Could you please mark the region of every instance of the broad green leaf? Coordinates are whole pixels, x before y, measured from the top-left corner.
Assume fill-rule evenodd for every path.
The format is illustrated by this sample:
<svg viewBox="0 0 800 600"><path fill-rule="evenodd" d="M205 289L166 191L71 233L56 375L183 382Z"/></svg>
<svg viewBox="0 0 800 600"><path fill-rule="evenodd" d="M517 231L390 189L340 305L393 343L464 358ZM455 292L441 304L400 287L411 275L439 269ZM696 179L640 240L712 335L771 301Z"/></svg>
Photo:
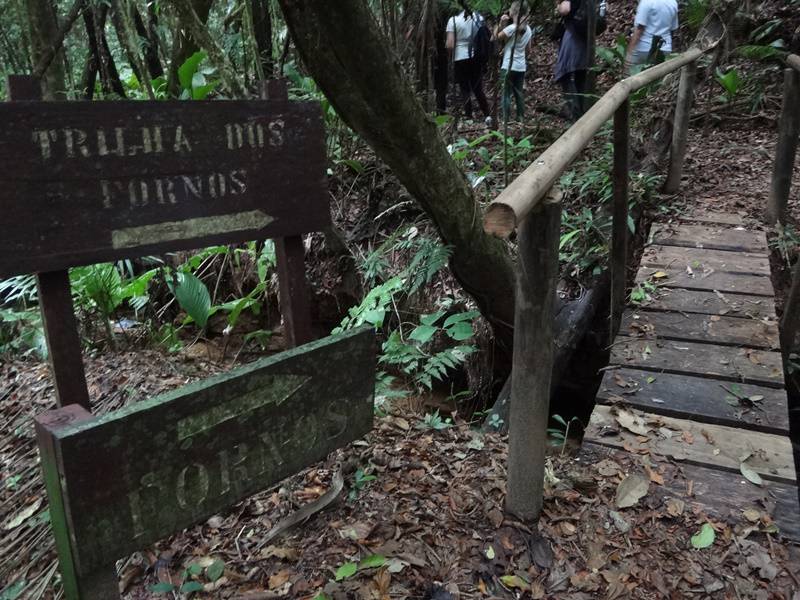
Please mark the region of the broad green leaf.
<svg viewBox="0 0 800 600"><path fill-rule="evenodd" d="M426 325L420 325L412 331L409 337L411 339L419 342L423 344L428 342L435 334L439 330L435 327Z"/></svg>
<svg viewBox="0 0 800 600"><path fill-rule="evenodd" d="M495 550L494 550L493 546L489 545L485 551L485 555L489 560L493 560L496 556Z"/></svg>
<svg viewBox="0 0 800 600"><path fill-rule="evenodd" d="M381 555L371 555L362 560L358 565L358 570L373 568L377 568L383 566L386 562L386 558ZM367 481L367 478L363 478L362 481ZM373 476L369 476L373 479L376 478Z"/></svg>
<svg viewBox="0 0 800 600"><path fill-rule="evenodd" d="M208 56L204 51L198 51L191 55L178 69L178 76L180 84L183 90L192 90L192 84L193 78L201 62Z"/></svg>
<svg viewBox="0 0 800 600"><path fill-rule="evenodd" d="M438 311L431 314L425 315L420 316L420 323L428 326L432 326L444 315L444 311ZM446 321L445 327L447 323Z"/></svg>
<svg viewBox="0 0 800 600"><path fill-rule="evenodd" d="M335 574L335 580L338 581L348 578L354 575L357 571L358 567L357 563L353 562L345 563L338 568Z"/></svg>
<svg viewBox="0 0 800 600"><path fill-rule="evenodd" d="M188 574L191 576L197 576L201 574L203 569L201 565L196 563L190 565L187 569Z"/></svg>
<svg viewBox="0 0 800 600"><path fill-rule="evenodd" d="M206 571L206 575L208 579L212 582L216 581L221 577L224 572L225 567L225 563L219 559L215 559L213 563L207 567Z"/></svg>
<svg viewBox="0 0 800 600"><path fill-rule="evenodd" d="M204 590L204 587L202 583L195 581L192 581L185 583L181 586L180 591L182 593L187 594L195 592L200 592Z"/></svg>
<svg viewBox="0 0 800 600"><path fill-rule="evenodd" d="M178 284L175 289L174 293L179 304L196 323L201 328L205 328L211 311L211 300L209 292L205 284L194 275L186 273L178 274Z"/></svg>
<svg viewBox="0 0 800 600"><path fill-rule="evenodd" d="M715 539L715 529L708 523L704 523L700 531L691 538L691 543L694 548L701 549L707 548L713 544Z"/></svg>
<svg viewBox="0 0 800 600"><path fill-rule="evenodd" d="M472 337L474 333L471 323L462 321L454 324L453 326L447 328L446 331L449 337L456 341L463 341Z"/></svg>
<svg viewBox="0 0 800 600"><path fill-rule="evenodd" d="M150 586L149 590L154 593L160 594L164 594L172 592L176 590L176 586L173 584L165 582L161 582Z"/></svg>

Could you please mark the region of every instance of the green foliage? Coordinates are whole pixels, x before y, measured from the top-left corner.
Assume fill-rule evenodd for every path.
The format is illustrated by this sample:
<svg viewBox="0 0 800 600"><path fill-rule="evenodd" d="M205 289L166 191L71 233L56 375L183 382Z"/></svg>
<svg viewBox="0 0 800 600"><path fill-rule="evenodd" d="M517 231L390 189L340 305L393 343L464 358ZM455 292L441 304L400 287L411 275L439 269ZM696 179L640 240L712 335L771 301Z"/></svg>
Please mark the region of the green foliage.
<svg viewBox="0 0 800 600"><path fill-rule="evenodd" d="M0 355L33 355L43 359L48 357L47 345L39 308L32 308L17 310L9 308L0 308Z"/></svg>
<svg viewBox="0 0 800 600"><path fill-rule="evenodd" d="M444 419L440 416L438 409L433 413L426 413L426 414L422 421L416 424L416 429L438 431L447 429L453 426L452 421L449 417Z"/></svg>
<svg viewBox="0 0 800 600"><path fill-rule="evenodd" d="M354 473L348 498L351 502L355 500L363 489L371 482L377 479L376 475L369 474L363 469L359 468Z"/></svg>
<svg viewBox="0 0 800 600"><path fill-rule="evenodd" d="M552 446L561 447L563 453L569 434L570 429L573 423L580 423L580 421L577 417L573 417L567 422L561 415L555 414L551 417L560 427L551 427L547 429L547 433Z"/></svg>
<svg viewBox="0 0 800 600"><path fill-rule="evenodd" d="M709 0L687 0L682 12L684 20L692 32L698 32L708 13L709 7Z"/></svg>
<svg viewBox="0 0 800 600"><path fill-rule="evenodd" d="M124 300L123 292L122 277L116 266L110 262L82 267L77 267L70 270L70 281L76 305L92 309L97 309L104 319L109 319Z"/></svg>
<svg viewBox="0 0 800 600"><path fill-rule="evenodd" d="M769 240L769 246L779 252L787 266L791 266L791 259L800 244L800 236L791 224L784 225L778 221L775 230L775 236Z"/></svg>
<svg viewBox="0 0 800 600"><path fill-rule="evenodd" d="M769 45L744 45L737 48L736 53L745 58L761 61L782 60L788 53L785 49L783 42L778 40Z"/></svg>
<svg viewBox="0 0 800 600"><path fill-rule="evenodd" d="M724 72L718 67L715 72L715 79L719 85L723 88L725 101L731 103L742 87L743 81L737 70L732 67L726 72Z"/></svg>
<svg viewBox="0 0 800 600"><path fill-rule="evenodd" d="M633 305L639 306L652 300L652 295L657 289L656 285L649 281L644 281L639 283L631 290L630 301Z"/></svg>
<svg viewBox="0 0 800 600"><path fill-rule="evenodd" d="M211 314L211 298L207 287L200 279L193 275L188 273L179 272L176 276L176 284L174 288L175 297L182 309L186 311L188 315L201 329L205 328L209 317Z"/></svg>
<svg viewBox="0 0 800 600"><path fill-rule="evenodd" d="M206 53L202 51L198 51L191 55L178 69L178 79L182 90L180 98L184 100L205 100L213 90L219 85L220 81L215 79L210 79L216 72L215 68L208 66L202 66L207 57Z"/></svg>

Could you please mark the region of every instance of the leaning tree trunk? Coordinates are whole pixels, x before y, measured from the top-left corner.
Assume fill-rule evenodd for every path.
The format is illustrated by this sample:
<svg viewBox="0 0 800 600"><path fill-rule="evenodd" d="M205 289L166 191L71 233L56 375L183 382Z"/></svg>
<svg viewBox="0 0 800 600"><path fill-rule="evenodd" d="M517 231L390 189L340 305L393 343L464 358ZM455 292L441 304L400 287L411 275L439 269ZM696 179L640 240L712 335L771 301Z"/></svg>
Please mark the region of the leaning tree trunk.
<svg viewBox="0 0 800 600"><path fill-rule="evenodd" d="M300 56L320 87L344 121L367 141L432 218L444 242L454 248L450 266L455 277L476 301L482 313L492 325L501 350L507 355L511 351L514 319L514 271L507 249L501 241L487 236L482 229L481 210L464 176L450 156L435 124L424 111L403 75L400 64L364 0L278 0Z"/></svg>
<svg viewBox="0 0 800 600"><path fill-rule="evenodd" d="M32 63L35 65L40 63L47 53L51 51L53 42L57 38L59 31L54 3L50 0L27 0L28 25L32 48ZM59 48L42 77L43 89L43 98L50 100L66 100L66 90L63 48Z"/></svg>

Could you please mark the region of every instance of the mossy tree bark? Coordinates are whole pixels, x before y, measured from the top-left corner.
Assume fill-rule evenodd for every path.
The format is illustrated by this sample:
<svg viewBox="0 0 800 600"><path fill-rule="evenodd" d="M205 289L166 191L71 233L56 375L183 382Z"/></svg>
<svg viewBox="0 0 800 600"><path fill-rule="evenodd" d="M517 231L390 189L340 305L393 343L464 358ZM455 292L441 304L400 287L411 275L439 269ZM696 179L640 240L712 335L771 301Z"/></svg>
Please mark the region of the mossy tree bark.
<svg viewBox="0 0 800 600"><path fill-rule="evenodd" d="M52 50L53 42L59 34L59 28L56 16L55 6L51 0L28 0L26 3L27 7L28 25L31 42L32 61L34 65L39 64L48 52ZM43 97L47 100L67 100L63 48L58 48L53 59L42 75Z"/></svg>
<svg viewBox="0 0 800 600"><path fill-rule="evenodd" d="M444 242L454 247L450 267L465 290L476 300L482 313L492 324L498 344L505 354L510 353L513 330L515 289L513 265L504 243L483 233L480 208L465 177L451 158L435 124L422 108L403 74L400 63L364 0L278 0L302 61L343 120L369 143L434 221Z"/></svg>

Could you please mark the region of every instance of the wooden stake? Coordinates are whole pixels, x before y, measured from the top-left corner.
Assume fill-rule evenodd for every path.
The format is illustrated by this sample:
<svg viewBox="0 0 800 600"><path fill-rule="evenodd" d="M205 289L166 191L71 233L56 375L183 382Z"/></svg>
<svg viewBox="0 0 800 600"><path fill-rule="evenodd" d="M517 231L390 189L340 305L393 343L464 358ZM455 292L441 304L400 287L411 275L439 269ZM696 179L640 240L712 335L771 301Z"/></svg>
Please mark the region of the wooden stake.
<svg viewBox="0 0 800 600"><path fill-rule="evenodd" d="M796 350L798 330L800 329L800 260L797 260L793 269L791 290L784 306L784 310L780 325L781 341L780 339L781 347L784 357L788 358L790 354Z"/></svg>
<svg viewBox="0 0 800 600"><path fill-rule="evenodd" d="M519 261L517 284L509 438L508 480L506 511L527 522L532 522L538 518L543 504L544 473L553 355L553 327L556 290L559 274L558 250L560 237L561 204L557 201L548 200L522 223L519 233Z"/></svg>
<svg viewBox="0 0 800 600"><path fill-rule="evenodd" d="M50 364L55 383L57 403L59 407L78 403L87 410L91 410L82 357L82 348L73 307L68 271L62 270L37 274L38 298L47 342ZM8 76L9 100L14 101L36 101L42 98L41 87L38 79L28 76Z"/></svg>
<svg viewBox="0 0 800 600"><path fill-rule="evenodd" d="M791 182L798 142L798 131L800 131L800 112L797 107L800 100L800 73L791 68L786 68L784 74L783 99L771 186L767 209L767 224L774 225L778 222L784 223L788 199L791 187Z"/></svg>
<svg viewBox="0 0 800 600"><path fill-rule="evenodd" d="M675 112L668 173L664 188L665 193L676 193L680 188L685 158L690 116L694 93L694 88L697 70L697 63L693 62L682 68Z"/></svg>
<svg viewBox="0 0 800 600"><path fill-rule="evenodd" d="M610 338L609 343L613 343L613 339L619 325L625 302L628 223L629 148L629 103L626 99L616 111L614 117L613 207L612 237L611 254L611 269Z"/></svg>
<svg viewBox="0 0 800 600"><path fill-rule="evenodd" d="M287 347L292 348L313 341L309 300L309 291L305 275L304 256L305 252L302 237L298 235L275 239L275 243L279 288L280 307L284 322ZM277 101L288 101L288 92L285 80L273 79L264 82L262 86L262 98Z"/></svg>

